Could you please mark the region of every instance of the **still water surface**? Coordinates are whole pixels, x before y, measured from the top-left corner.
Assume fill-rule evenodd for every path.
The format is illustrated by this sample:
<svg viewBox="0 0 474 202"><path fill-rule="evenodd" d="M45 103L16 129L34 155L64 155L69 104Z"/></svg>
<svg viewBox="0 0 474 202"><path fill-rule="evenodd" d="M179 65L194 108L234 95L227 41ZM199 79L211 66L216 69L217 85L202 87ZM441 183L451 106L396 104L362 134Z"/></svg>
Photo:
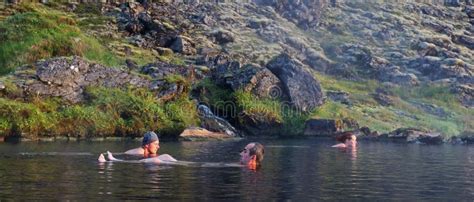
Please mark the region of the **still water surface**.
<svg viewBox="0 0 474 202"><path fill-rule="evenodd" d="M173 165L150 165L138 163L100 163L96 161L98 154L105 151L120 152L137 146L140 142L92 142L0 144L0 199L32 200L51 199L85 200L148 199L202 200L222 199L245 200L270 200L283 199L306 200L311 199L330 200L353 199L385 199L398 200L439 199L443 200L454 199L472 200L474 196L474 147L462 145L439 145L433 146L412 144L369 142L359 142L357 150L345 151L329 147L335 142L327 139L259 139L266 147L263 166L255 172L246 168L215 164ZM250 140L234 141L202 142L161 142L160 153L168 153L180 160L196 162L221 163L239 162L239 152ZM117 155L116 158L131 158L124 155Z"/></svg>

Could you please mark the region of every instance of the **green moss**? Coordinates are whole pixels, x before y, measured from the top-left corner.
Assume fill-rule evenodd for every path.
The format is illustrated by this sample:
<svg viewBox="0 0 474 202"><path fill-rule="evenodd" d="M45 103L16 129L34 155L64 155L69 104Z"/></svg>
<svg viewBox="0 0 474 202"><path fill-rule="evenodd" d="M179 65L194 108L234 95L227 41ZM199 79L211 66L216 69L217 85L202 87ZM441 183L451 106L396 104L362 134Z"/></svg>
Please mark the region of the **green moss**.
<svg viewBox="0 0 474 202"><path fill-rule="evenodd" d="M232 103L233 101L233 95L231 90L222 87L215 84L211 79L207 78L202 80L197 84L193 88L200 92L198 92L199 96L199 100L207 105L217 109L220 111L225 111L225 104L228 103Z"/></svg>
<svg viewBox="0 0 474 202"><path fill-rule="evenodd" d="M252 93L243 91L244 90L239 90L234 93L234 97L237 105L240 109L240 111L253 116L258 117L262 120L269 123L273 122L282 123L283 119L282 107L280 102L276 100L267 99L263 98L259 98L255 97Z"/></svg>

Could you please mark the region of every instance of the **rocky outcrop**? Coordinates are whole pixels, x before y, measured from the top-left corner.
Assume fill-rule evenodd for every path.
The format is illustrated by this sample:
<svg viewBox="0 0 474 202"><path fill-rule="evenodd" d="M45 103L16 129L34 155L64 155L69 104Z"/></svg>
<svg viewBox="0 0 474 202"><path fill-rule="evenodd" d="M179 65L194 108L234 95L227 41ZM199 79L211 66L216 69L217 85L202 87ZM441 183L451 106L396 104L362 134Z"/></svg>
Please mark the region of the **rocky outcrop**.
<svg viewBox="0 0 474 202"><path fill-rule="evenodd" d="M273 59L267 64L267 68L279 78L282 83L283 88L283 92L288 96L290 104L298 110L305 112L310 112L318 106L323 105L323 93L321 87L319 83L309 72L304 69L304 65L299 61L294 59L286 53L283 53Z"/></svg>
<svg viewBox="0 0 474 202"><path fill-rule="evenodd" d="M83 94L84 89L89 86L100 86L112 88L122 88L130 86L149 88L151 87L152 82L144 76L132 74L127 71L116 68L110 68L97 64L88 62L79 57L68 58L60 57L38 62L34 65L36 69L36 73L31 75L26 75L20 72L16 75L17 83L26 95L46 97L60 97L72 103L80 102L84 99Z"/></svg>
<svg viewBox="0 0 474 202"><path fill-rule="evenodd" d="M341 130L342 128L342 122L337 120L327 119L310 119L305 122L305 124L304 135L315 136L330 136L335 134Z"/></svg>
<svg viewBox="0 0 474 202"><path fill-rule="evenodd" d="M276 12L280 14L283 17L294 23L304 30L315 28L318 26L320 17L324 9L327 5L327 1L320 0L298 1L283 1L261 0L253 0L256 4L266 6L270 6L274 8Z"/></svg>
<svg viewBox="0 0 474 202"><path fill-rule="evenodd" d="M474 67L471 65L459 59L453 58L449 58L443 59L438 57L427 56L423 57L417 58L411 61L408 65L409 68L415 69L422 73L423 75L427 76L432 80L436 80L448 78L461 78L466 77L470 78L470 77L474 76Z"/></svg>
<svg viewBox="0 0 474 202"><path fill-rule="evenodd" d="M223 119L213 114L212 112L207 106L203 105L199 105L198 107L198 111L199 117L201 121L201 127L214 132L219 132L224 133L229 136L236 137L240 136L240 135L237 131L230 123Z"/></svg>
<svg viewBox="0 0 474 202"><path fill-rule="evenodd" d="M418 142L428 144L438 144L443 143L444 139L444 137L439 133L432 133L428 131L412 128L400 128L387 134L387 137L392 139L396 139L403 140L407 142Z"/></svg>

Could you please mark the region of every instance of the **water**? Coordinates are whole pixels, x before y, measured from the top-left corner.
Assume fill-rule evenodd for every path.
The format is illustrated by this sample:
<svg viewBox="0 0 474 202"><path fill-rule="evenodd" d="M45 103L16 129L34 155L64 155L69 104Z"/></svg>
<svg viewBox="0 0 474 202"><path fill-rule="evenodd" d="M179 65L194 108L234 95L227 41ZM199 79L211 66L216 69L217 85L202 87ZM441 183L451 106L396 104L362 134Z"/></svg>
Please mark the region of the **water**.
<svg viewBox="0 0 474 202"><path fill-rule="evenodd" d="M334 142L327 139L263 139L257 140L266 146L264 163L257 172L246 168L214 164L185 166L181 165L150 165L138 163L107 163L103 164L96 162L99 153L105 151L120 152L137 146L139 142L93 142L0 144L0 199L33 200L49 199L70 200L162 199L187 200L205 200L222 199L245 200L279 200L283 199L304 200L312 199L321 200L362 199L378 200L382 199L399 200L427 200L431 199L446 200L460 199L471 200L474 196L474 147L459 145L439 145L435 146L410 144L371 142L360 142L356 151L335 149L330 147ZM180 160L199 162L222 163L233 163L239 160L238 151L244 147L250 140L238 141L194 142L162 142L160 153L168 153ZM116 158L131 158L123 155L117 155Z"/></svg>

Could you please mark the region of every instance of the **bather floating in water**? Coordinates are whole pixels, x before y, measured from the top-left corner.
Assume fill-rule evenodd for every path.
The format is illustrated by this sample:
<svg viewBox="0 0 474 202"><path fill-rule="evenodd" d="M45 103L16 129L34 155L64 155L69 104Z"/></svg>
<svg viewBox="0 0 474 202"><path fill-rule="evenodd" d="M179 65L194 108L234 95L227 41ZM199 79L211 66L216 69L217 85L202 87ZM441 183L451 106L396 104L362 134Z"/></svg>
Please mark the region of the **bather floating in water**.
<svg viewBox="0 0 474 202"><path fill-rule="evenodd" d="M159 147L160 149L158 136L154 132L150 131L146 133L145 134L142 141L142 146L137 148L126 151L125 154L134 155L143 155L144 159L137 161L140 162L160 163L171 162L176 162L177 160L173 158L173 157L167 154L157 156ZM110 162L111 161L125 161L123 160L117 159L113 157L112 152L111 154L108 150L107 152L107 156ZM106 162L105 156L101 153L98 159L99 162Z"/></svg>

